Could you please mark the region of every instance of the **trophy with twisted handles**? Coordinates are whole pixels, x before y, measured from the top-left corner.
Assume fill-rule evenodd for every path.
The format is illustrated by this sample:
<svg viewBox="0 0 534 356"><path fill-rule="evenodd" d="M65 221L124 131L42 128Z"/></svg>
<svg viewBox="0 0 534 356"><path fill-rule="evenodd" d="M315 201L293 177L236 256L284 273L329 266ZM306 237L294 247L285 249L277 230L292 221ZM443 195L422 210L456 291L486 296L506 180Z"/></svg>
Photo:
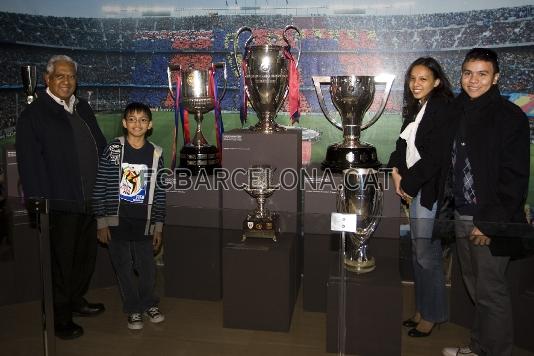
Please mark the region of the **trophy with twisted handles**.
<svg viewBox="0 0 534 356"><path fill-rule="evenodd" d="M328 121L343 132L343 141L329 146L327 150L326 158L321 165L323 169L328 168L334 172L341 172L346 169L355 167L372 168L378 168L381 164L378 160L376 148L370 144L360 141L360 132L370 127L379 119L383 112L393 84L394 75L383 74L378 76L358 76L354 75L342 76L313 76L312 78L320 106ZM375 87L379 83L385 84L385 89L378 108L372 119L362 125L364 116L374 99ZM341 116L341 123L337 122L326 107L322 91L321 85L329 85L331 98L334 106Z"/></svg>
<svg viewBox="0 0 534 356"><path fill-rule="evenodd" d="M248 173L248 184L244 190L251 196L256 199L257 205L255 210L248 214L243 224L243 230L242 241L245 241L248 237L265 238L273 239L273 241L277 241L277 237L279 233L279 229L278 214L270 211L265 208L266 201L275 191L279 189L279 184L275 185L272 184L272 177L273 169L268 165L256 165L249 168Z"/></svg>
<svg viewBox="0 0 534 356"><path fill-rule="evenodd" d="M27 104L31 104L37 96L35 92L37 83L36 78L36 66L32 65L21 66L21 74L24 92L26 96L26 100Z"/></svg>
<svg viewBox="0 0 534 356"><path fill-rule="evenodd" d="M375 269L375 261L373 257L368 255L368 245L370 237L376 229L380 220L380 215L382 210L383 198L383 190L378 180L377 171L371 168L352 168L343 171L344 175L343 185L338 192L337 199L337 213L357 214L356 233L349 233L349 238L345 247L345 252L344 263L347 270L360 274L369 272Z"/></svg>
<svg viewBox="0 0 534 356"><path fill-rule="evenodd" d="M247 99L249 100L259 119L258 123L249 129L265 133L272 133L286 130L275 122L275 118L289 92L290 100L289 104L291 117L298 111L298 66L301 50L301 34L299 29L290 25L283 30L283 38L286 44L285 46L268 44L262 45L253 44L254 38L252 31L249 27L241 27L234 36L234 60L241 79L245 97L242 110L246 111ZM299 38L297 59L293 58L289 41L286 36L288 30L295 30ZM245 43L245 49L241 65L238 62L238 45L239 35L244 32L251 32ZM245 120L246 113L242 113L242 121Z"/></svg>
<svg viewBox="0 0 534 356"><path fill-rule="evenodd" d="M214 168L222 167L217 147L208 143L203 134L201 128L203 115L214 109L216 101L215 97L217 89L214 84L214 80L212 76L216 68L223 68L224 85L221 96L216 96L219 101L223 99L226 92L227 82L226 65L224 62L212 63L211 69L207 70L192 69L182 70L179 65L169 65L167 69L169 90L171 95L174 100L179 102L182 107L189 112L194 113L196 124L196 128L194 136L190 142L186 142L180 151L180 167L189 169L193 174L197 174L201 169L205 169L208 174L212 173ZM173 86L172 81L174 72L178 73L177 80L177 92L173 93ZM189 132L185 132L189 127L184 127L184 134L188 138Z"/></svg>

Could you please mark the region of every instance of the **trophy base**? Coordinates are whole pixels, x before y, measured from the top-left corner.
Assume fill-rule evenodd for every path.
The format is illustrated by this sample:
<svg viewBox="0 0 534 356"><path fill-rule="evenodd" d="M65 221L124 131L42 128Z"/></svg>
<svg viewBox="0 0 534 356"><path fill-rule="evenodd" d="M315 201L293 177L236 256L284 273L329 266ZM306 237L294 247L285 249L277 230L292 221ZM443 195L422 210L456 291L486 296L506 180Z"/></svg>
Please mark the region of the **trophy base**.
<svg viewBox="0 0 534 356"><path fill-rule="evenodd" d="M186 144L180 151L180 168L185 168L190 170L192 175L198 175L203 168L207 174L212 174L215 168L221 168L221 164L218 155L218 151L217 147L211 145L197 146L190 144Z"/></svg>
<svg viewBox="0 0 534 356"><path fill-rule="evenodd" d="M287 130L287 129L282 126L278 125L275 121L269 120L264 121L260 120L257 124L249 127L249 130L256 132L260 132L268 134L278 132L283 132Z"/></svg>
<svg viewBox="0 0 534 356"><path fill-rule="evenodd" d="M351 168L369 168L378 169L382 164L378 161L376 149L374 146L368 145L360 147L344 147L340 144L333 144L328 147L326 157L321 166L322 170L329 169L335 173L341 173L343 170Z"/></svg>
<svg viewBox="0 0 534 356"><path fill-rule="evenodd" d="M248 238L266 238L271 239L276 242L279 231L278 215L273 213L271 216L265 217L258 217L253 214L249 214L246 219L243 223L243 228L242 241L244 241Z"/></svg>
<svg viewBox="0 0 534 356"><path fill-rule="evenodd" d="M345 267L348 271L353 272L357 274L362 274L370 272L374 270L376 266L375 261L373 257L371 257L366 260L361 260L359 259L355 260L347 258L346 257L344 261Z"/></svg>

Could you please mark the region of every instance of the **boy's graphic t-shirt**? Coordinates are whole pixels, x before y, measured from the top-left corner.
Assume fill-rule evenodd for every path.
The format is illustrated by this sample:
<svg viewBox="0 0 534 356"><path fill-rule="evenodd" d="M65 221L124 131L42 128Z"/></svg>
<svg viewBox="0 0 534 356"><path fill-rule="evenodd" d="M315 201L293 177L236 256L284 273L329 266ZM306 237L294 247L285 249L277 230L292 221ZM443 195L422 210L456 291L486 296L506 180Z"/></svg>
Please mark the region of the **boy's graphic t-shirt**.
<svg viewBox="0 0 534 356"><path fill-rule="evenodd" d="M138 149L133 148L125 139L124 154L122 161L120 182L119 189L120 205L119 214L119 224L115 233L119 238L129 240L140 240L146 238L144 234L147 218L147 208L150 182L150 178L152 173L152 164L154 151L154 147L150 143L146 142L144 146Z"/></svg>
<svg viewBox="0 0 534 356"><path fill-rule="evenodd" d="M123 162L121 167L122 175L120 183L120 199L132 203L143 203L145 200L147 188L147 184L148 166L145 164L139 164Z"/></svg>

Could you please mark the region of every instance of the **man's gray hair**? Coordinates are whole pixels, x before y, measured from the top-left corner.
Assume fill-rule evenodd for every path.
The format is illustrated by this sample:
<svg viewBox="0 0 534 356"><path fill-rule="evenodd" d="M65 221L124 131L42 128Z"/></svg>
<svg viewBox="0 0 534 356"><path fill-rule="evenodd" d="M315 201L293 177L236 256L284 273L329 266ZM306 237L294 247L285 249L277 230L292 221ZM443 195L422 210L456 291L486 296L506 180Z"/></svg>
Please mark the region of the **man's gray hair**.
<svg viewBox="0 0 534 356"><path fill-rule="evenodd" d="M66 55L53 55L49 60L46 67L46 73L51 74L54 70L55 63L59 61L63 61L74 64L75 72L77 72L78 65L77 64L72 58Z"/></svg>

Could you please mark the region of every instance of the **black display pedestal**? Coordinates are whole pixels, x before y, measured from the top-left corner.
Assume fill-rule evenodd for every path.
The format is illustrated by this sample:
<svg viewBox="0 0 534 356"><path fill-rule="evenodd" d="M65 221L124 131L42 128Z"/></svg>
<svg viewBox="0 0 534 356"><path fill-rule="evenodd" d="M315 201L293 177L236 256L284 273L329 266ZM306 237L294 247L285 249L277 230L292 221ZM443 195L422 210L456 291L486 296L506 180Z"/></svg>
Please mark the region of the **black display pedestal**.
<svg viewBox="0 0 534 356"><path fill-rule="evenodd" d="M330 233L330 213L336 211L336 198L337 194L336 187L342 183L343 178L342 174L326 174L319 169L319 165L312 165L306 168L307 175L304 179L304 203L303 226L304 244L303 253L304 257L303 280L303 306L305 311L326 312L327 298L326 286L329 275L329 256L332 251L338 251L340 233ZM379 178L384 184L384 196L382 216L376 231L371 238L370 247L371 255L381 254L383 256L398 256L398 244L400 221L400 201L394 190L392 182L388 175L380 173ZM390 239L391 242L382 247L375 247L374 236ZM380 250L385 247L386 251Z"/></svg>
<svg viewBox="0 0 534 356"><path fill-rule="evenodd" d="M363 356L397 356L401 354L402 291L397 258L373 255L376 260L376 269L371 272L359 275L346 271L346 334L345 353ZM338 323L339 311L338 307L340 283L338 254L332 253L331 258L331 274L328 281L327 290L327 352L338 352ZM385 241L376 241L376 245L381 245Z"/></svg>
<svg viewBox="0 0 534 356"><path fill-rule="evenodd" d="M243 223L248 213L254 210L257 205L256 200L248 195L241 186L248 184L248 169L255 165L269 165L273 169L272 178L272 184L283 184L282 188L274 192L266 201L265 208L280 215L278 221L281 235L292 234L296 239L296 284L298 289L302 267L302 250L301 227L302 195L299 184L302 161L302 149L301 130L291 129L286 131L269 134L247 130L237 129L223 133L223 157L222 166L229 174L234 184L230 184L228 188L222 191L222 224L223 230L242 230Z"/></svg>
<svg viewBox="0 0 534 356"><path fill-rule="evenodd" d="M170 297L205 300L220 300L222 296L221 268L220 201L220 192L207 186L201 186L197 189L191 188L167 193L167 216L164 231L164 264L165 296ZM197 176L187 178L193 182ZM210 177L211 183L214 177Z"/></svg>
<svg viewBox="0 0 534 356"><path fill-rule="evenodd" d="M337 186L342 184L343 175L322 171L319 164L314 164L307 167L304 179L304 189L303 242L303 279L302 283L303 293L303 307L305 311L326 312L326 285L329 275L329 257L330 251L336 251L339 237L339 233L331 233L330 228L331 213L336 211Z"/></svg>
<svg viewBox="0 0 534 356"><path fill-rule="evenodd" d="M296 239L294 234L282 233L277 243L267 239L249 239L244 242L228 242L223 248L223 284L224 288L223 305L223 327L234 328L277 331L288 331L289 329L297 293L296 282ZM242 231L236 230L232 232L228 230L224 233L231 239L230 234L240 238ZM234 241L239 239L234 237Z"/></svg>
<svg viewBox="0 0 534 356"><path fill-rule="evenodd" d="M532 321L532 315L534 315L534 276L532 272L534 269L534 257L530 257L522 259L511 261L506 273L511 296L514 324L514 341L516 345L529 351L534 352L534 325ZM468 294L462 279L461 271L455 245L453 248L453 259L450 296L450 321L471 330L474 316L474 305Z"/></svg>

